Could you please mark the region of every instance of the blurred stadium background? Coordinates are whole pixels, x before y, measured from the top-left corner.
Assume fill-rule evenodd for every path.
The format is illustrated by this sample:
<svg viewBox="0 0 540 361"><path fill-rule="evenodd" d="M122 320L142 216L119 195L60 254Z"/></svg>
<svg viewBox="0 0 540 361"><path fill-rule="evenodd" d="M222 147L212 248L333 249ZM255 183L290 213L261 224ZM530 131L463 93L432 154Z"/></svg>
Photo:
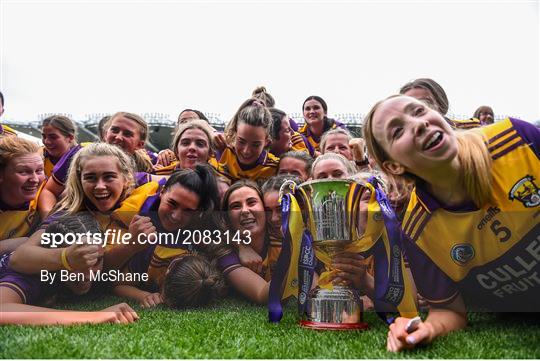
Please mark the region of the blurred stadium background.
<svg viewBox="0 0 540 361"><path fill-rule="evenodd" d="M73 115L68 113L43 113L37 115L36 120L24 122L18 121L10 121L3 118L2 123L7 125L16 130L34 137L41 139L40 125L42 120L54 114L60 114L68 117L76 122L78 127L77 137L79 142L92 142L98 140L97 127L99 120L106 116L112 114L100 113L87 114L81 118L73 117ZM168 148L172 139L172 134L175 128L177 117L166 113L142 113L141 116L148 122L150 131L147 146L150 150L157 151ZM363 122L364 114L356 113L335 113L328 116L346 124L349 130L356 136L361 136L361 126ZM211 125L217 130L223 131L228 120L218 113L204 113L209 120ZM289 116L295 120L300 127L304 122L302 113L290 113ZM471 115L455 114L446 114L452 119L468 119ZM507 115L496 115L496 121L507 117ZM539 125L540 120L535 123Z"/></svg>

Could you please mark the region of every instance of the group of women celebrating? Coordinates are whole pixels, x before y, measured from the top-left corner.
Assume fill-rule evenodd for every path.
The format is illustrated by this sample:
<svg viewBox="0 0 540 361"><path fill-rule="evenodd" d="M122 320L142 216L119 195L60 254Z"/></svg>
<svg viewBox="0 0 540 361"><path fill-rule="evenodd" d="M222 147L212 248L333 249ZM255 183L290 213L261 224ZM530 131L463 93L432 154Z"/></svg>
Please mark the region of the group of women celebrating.
<svg viewBox="0 0 540 361"><path fill-rule="evenodd" d="M527 301L540 294L539 186L540 130L531 124L512 118L477 128L445 117L448 101L441 87L431 79L418 79L402 87L401 94L379 101L369 112L363 125L363 138L354 138L339 121L329 118L327 103L319 96L309 96L303 103L305 124L300 127L283 111L275 107L274 100L263 87L256 89L250 98L243 102L222 133L213 129L200 111L186 108L180 115L170 149L155 154L145 149L149 125L137 114L120 112L100 121L100 143L77 144L75 123L64 116L52 116L42 122L43 147L6 132L0 140L0 323L24 324L131 323L140 317L127 303L135 302L147 308L162 304L176 309L213 303L230 291L262 305L267 302L271 276L279 255L283 236L278 192L287 179L300 183L309 179L352 178L360 182L375 174L381 179L401 222L402 244L419 297L429 305L428 317L413 331L406 329L408 319L400 316L389 328L387 346L391 352L414 347L466 326L466 312L473 307L496 307L496 311L537 310ZM361 288L369 305L375 283L366 260L354 253L345 253L334 258L334 282ZM96 312L47 312L52 300L67 294L82 295L89 292L114 293L127 301ZM218 237L221 242L196 242L184 239L174 242L117 242L124 237L134 240L157 235L176 234L179 230ZM80 242L54 247L43 242L43 234L81 234ZM116 275L107 282L93 282L96 274ZM115 237L91 238L96 233Z"/></svg>

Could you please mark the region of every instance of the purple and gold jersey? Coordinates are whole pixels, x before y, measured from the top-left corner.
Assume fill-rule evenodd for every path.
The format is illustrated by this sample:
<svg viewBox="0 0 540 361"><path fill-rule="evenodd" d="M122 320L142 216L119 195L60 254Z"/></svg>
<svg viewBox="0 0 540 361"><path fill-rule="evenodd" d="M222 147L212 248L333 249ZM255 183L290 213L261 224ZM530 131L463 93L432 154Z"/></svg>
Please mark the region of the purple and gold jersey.
<svg viewBox="0 0 540 361"><path fill-rule="evenodd" d="M266 254L263 260L263 273L261 276L267 281L271 280L272 273L279 257L281 251L282 245L282 239L276 237L270 236L270 241L268 246L265 251Z"/></svg>
<svg viewBox="0 0 540 361"><path fill-rule="evenodd" d="M85 146L92 143L82 143L71 148L55 163L51 175L54 181L60 185L65 186L67 179L70 164L74 156Z"/></svg>
<svg viewBox="0 0 540 361"><path fill-rule="evenodd" d="M34 199L17 208L13 208L0 201L0 241L6 239L29 236L34 228L38 223L39 217L37 211L37 201L45 182L42 182Z"/></svg>
<svg viewBox="0 0 540 361"><path fill-rule="evenodd" d="M316 135L312 134L307 123L306 123L297 131L301 134L308 140L308 142L315 151L320 151L319 146L322 137L317 137ZM346 129L346 125L334 119L329 119L331 125L326 123L323 132L323 134L329 130L334 129L338 127Z"/></svg>
<svg viewBox="0 0 540 361"><path fill-rule="evenodd" d="M178 160L174 161L173 161L167 166L154 170L153 174L162 176L165 175L170 175L176 171L182 169L180 165ZM210 164L213 168L217 170L218 168L218 163L215 157L210 157L208 160L208 164Z"/></svg>
<svg viewBox="0 0 540 361"><path fill-rule="evenodd" d="M5 136L17 136L17 133L13 129L6 125L0 124L0 137Z"/></svg>
<svg viewBox="0 0 540 361"><path fill-rule="evenodd" d="M267 151L263 151L255 163L255 164L248 167L241 165L238 160L234 150L228 146L224 151L220 159L218 169L219 174L234 182L241 179L250 179L254 181L268 179L276 174L279 161L279 159Z"/></svg>
<svg viewBox="0 0 540 361"><path fill-rule="evenodd" d="M173 161L167 166L162 167L154 170L153 174L158 175L170 175L174 172L181 169L179 166L179 162L177 161Z"/></svg>
<svg viewBox="0 0 540 361"><path fill-rule="evenodd" d="M5 287L12 290L18 294L24 304L29 304L36 305L43 295L45 288L45 284L40 281L39 277L20 273L13 270L9 267L9 260L12 253L0 254L0 287Z"/></svg>
<svg viewBox="0 0 540 361"><path fill-rule="evenodd" d="M306 138L304 135L298 132L294 131L291 140L292 145L290 150L295 151L302 151L306 152L312 156L312 158L315 154L315 149L312 145Z"/></svg>
<svg viewBox="0 0 540 361"><path fill-rule="evenodd" d="M191 250L181 243L177 244L153 245L131 258L123 271L130 273L148 273L148 282L143 286L151 290L159 290L162 286L170 263L176 258L187 255L192 254ZM236 253L232 251L217 259L217 265L220 270L225 276L232 271L242 266Z"/></svg>
<svg viewBox="0 0 540 361"><path fill-rule="evenodd" d="M466 204L461 207L447 207L425 190L423 184L418 184L412 194L402 226L405 235L404 246L418 290L432 304L446 304L459 295L463 296L468 307L479 306L500 311L524 311L530 308L540 309L536 300L540 294L540 181L540 130L531 124L511 118L480 129L487 141L487 146L492 158L493 201L479 209L473 204Z"/></svg>
<svg viewBox="0 0 540 361"><path fill-rule="evenodd" d="M462 119L464 120L452 119L450 121L452 126L457 129L468 129L481 127L482 125L478 119L474 118L469 118L471 119Z"/></svg>

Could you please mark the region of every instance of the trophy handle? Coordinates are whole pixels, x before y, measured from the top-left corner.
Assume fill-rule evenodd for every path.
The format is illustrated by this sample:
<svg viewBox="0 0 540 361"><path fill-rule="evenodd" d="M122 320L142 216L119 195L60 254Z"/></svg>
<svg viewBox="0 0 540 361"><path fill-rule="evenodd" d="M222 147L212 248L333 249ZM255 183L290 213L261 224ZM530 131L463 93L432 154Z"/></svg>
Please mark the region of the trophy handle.
<svg viewBox="0 0 540 361"><path fill-rule="evenodd" d="M278 193L278 199L280 203L283 196L288 187L288 191L293 194L294 194L297 185L294 181L290 180L286 180L281 186Z"/></svg>

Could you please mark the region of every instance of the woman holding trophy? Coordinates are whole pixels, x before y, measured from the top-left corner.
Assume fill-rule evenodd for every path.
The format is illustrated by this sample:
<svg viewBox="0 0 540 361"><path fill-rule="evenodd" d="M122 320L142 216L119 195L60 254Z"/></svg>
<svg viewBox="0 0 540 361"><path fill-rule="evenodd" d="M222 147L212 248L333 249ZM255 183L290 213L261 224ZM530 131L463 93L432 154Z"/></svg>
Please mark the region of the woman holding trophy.
<svg viewBox="0 0 540 361"><path fill-rule="evenodd" d="M540 296L540 283L537 276L540 269L539 223L537 218L540 202L540 190L534 179L540 172L540 130L531 124L511 118L477 130L455 132L440 114L416 99L406 96L392 96L377 103L366 116L363 130L370 155L388 176L412 180L415 184L402 225L404 237L403 244L419 292L431 305L427 319L416 327L408 328L409 319L399 318L390 327L387 343L388 350L397 351L433 341L437 337L465 327L467 322L466 312L476 306L497 311L539 311L537 302L529 302Z"/></svg>

